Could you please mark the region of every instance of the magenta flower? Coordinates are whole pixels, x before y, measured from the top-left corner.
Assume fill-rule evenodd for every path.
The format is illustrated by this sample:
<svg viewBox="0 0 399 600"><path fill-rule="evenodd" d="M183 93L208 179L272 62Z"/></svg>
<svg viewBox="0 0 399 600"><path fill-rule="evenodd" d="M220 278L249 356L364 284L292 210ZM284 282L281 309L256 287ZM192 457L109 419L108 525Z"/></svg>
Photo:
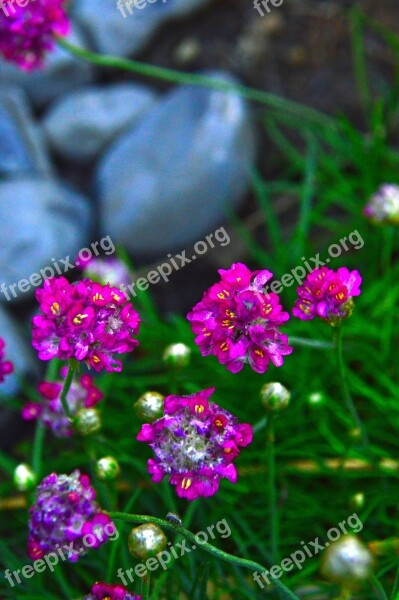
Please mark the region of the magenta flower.
<svg viewBox="0 0 399 600"><path fill-rule="evenodd" d="M205 292L202 299L187 316L194 334L196 334L195 342L199 345L202 356L212 354L233 373L240 372L247 362L255 372L264 373L268 368L270 361L279 368L283 363L283 356L291 354L294 349L288 345L288 336L280 332L279 326L289 319L289 313L283 312L277 293L263 293L263 288L273 275L267 270L251 272L244 264L236 263L228 270L219 270L221 282L215 284Z"/></svg>
<svg viewBox="0 0 399 600"><path fill-rule="evenodd" d="M5 344L4 340L0 337L0 382L1 384L4 380L4 376L10 374L14 371L14 368L13 363L7 360L4 360L5 355L4 350Z"/></svg>
<svg viewBox="0 0 399 600"><path fill-rule="evenodd" d="M164 406L165 412L164 416L150 424L144 424L137 437L138 441L146 442L153 449L155 457L148 461L148 470L154 482L160 482L166 474L170 476L170 484L175 485L177 495L192 501L200 496L208 497L213 495L218 491L220 479L225 477L235 484L238 476L233 461L238 456L240 448L251 443L253 435L252 427L248 424L240 424L231 413L208 400L214 391L213 387L188 396L166 396Z"/></svg>
<svg viewBox="0 0 399 600"><path fill-rule="evenodd" d="M46 280L42 289L37 290L36 296L43 314L34 317L32 321L32 343L41 360L49 360L55 357L65 360L72 358L85 363L96 370L121 371L122 367L121 361L115 359L114 355L132 351L139 343L132 336L138 334L140 320L138 314L120 290L107 285L103 286L86 279L75 284L71 284L63 277Z"/></svg>
<svg viewBox="0 0 399 600"><path fill-rule="evenodd" d="M82 600L141 600L141 596L138 596L131 593L124 587L121 585L117 585L107 584L100 582L96 582L93 586L90 594L85 596Z"/></svg>
<svg viewBox="0 0 399 600"><path fill-rule="evenodd" d="M6 60L16 63L22 69L28 71L41 67L47 52L53 50L56 36L66 36L69 31L69 22L63 6L65 0L31 0L27 6L22 7L12 0L8 2L4 1L1 6L0 17L0 52Z"/></svg>
<svg viewBox="0 0 399 600"><path fill-rule="evenodd" d="M391 184L383 184L370 199L364 208L363 213L373 224L384 224L399 225L399 186Z"/></svg>
<svg viewBox="0 0 399 600"><path fill-rule="evenodd" d="M89 477L76 470L70 475L59 475L53 473L44 478L37 488L36 493L36 502L30 509L28 552L30 558L34 560L42 558L49 552L54 552L61 549L68 560L75 562L90 548L96 548L107 541L107 537L112 535L117 531L109 516L101 512L99 507L95 500L96 492L91 486Z"/></svg>
<svg viewBox="0 0 399 600"><path fill-rule="evenodd" d="M65 413L60 399L60 395L63 385L63 381L51 382L42 381L37 388L42 398L41 402L28 402L21 411L22 417L26 420L40 419L45 425L51 429L56 437L70 437L73 433L73 428L71 422ZM67 400L72 416L75 416L78 411L82 408L90 408L94 406L102 399L103 395L99 389L94 386L92 377L87 374L80 376L79 381L73 381L67 396ZM65 379L68 369L64 367L61 371L61 376Z"/></svg>
<svg viewBox="0 0 399 600"><path fill-rule="evenodd" d="M347 318L352 314L354 306L352 298L361 294L360 286L362 279L359 273L355 270L350 272L346 267L339 268L336 272L324 266L323 267L313 270L306 278L302 285L297 288L298 298L292 311L294 316L302 320L311 320L318 316L331 325L336 325L343 319Z"/></svg>

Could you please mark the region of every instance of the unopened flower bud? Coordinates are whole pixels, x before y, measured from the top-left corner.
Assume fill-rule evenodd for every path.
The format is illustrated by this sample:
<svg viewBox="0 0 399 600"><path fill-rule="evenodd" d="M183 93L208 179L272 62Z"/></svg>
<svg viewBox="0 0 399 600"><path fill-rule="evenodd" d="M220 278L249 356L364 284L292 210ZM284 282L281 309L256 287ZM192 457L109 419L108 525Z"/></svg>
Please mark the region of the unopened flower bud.
<svg viewBox="0 0 399 600"><path fill-rule="evenodd" d="M325 396L323 392L317 391L318 392L313 392L308 395L307 400L310 405L315 406L319 406L325 403Z"/></svg>
<svg viewBox="0 0 399 600"><path fill-rule="evenodd" d="M399 225L399 186L391 184L383 184L370 199L363 211L365 216L374 224L382 224Z"/></svg>
<svg viewBox="0 0 399 600"><path fill-rule="evenodd" d="M129 550L131 554L141 559L146 559L155 556L165 548L167 544L167 539L163 531L156 525L152 523L148 523L137 527L132 530L129 536L128 541Z"/></svg>
<svg viewBox="0 0 399 600"><path fill-rule="evenodd" d="M263 405L267 411L272 412L279 412L287 408L290 402L291 394L288 389L284 387L281 383L275 382L271 382L262 386L260 393L260 397Z"/></svg>
<svg viewBox="0 0 399 600"><path fill-rule="evenodd" d="M347 535L331 545L324 553L322 568L322 572L325 577L330 580L348 588L356 587L357 584L367 579L371 576L372 568L372 556L367 546L354 535Z"/></svg>
<svg viewBox="0 0 399 600"><path fill-rule="evenodd" d="M150 423L163 416L164 402L164 396L157 392L150 391L143 394L137 401L133 406L135 412L138 418L142 421L146 423Z"/></svg>
<svg viewBox="0 0 399 600"><path fill-rule="evenodd" d="M95 468L95 472L98 478L104 481L111 481L115 479L120 473L120 467L116 459L112 456L108 456L99 459L96 463Z"/></svg>
<svg viewBox="0 0 399 600"><path fill-rule="evenodd" d="M363 492L358 492L350 497L349 502L350 507L355 509L359 509L364 507L365 501L365 496Z"/></svg>
<svg viewBox="0 0 399 600"><path fill-rule="evenodd" d="M81 435L86 436L94 433L100 430L102 424L100 414L98 410L94 408L83 408L78 411L75 420L75 425L76 429Z"/></svg>
<svg viewBox="0 0 399 600"><path fill-rule="evenodd" d="M37 481L36 475L28 464L22 463L17 466L14 471L13 480L15 485L19 491L27 491L31 489L36 485Z"/></svg>
<svg viewBox="0 0 399 600"><path fill-rule="evenodd" d="M176 369L187 367L189 365L191 354L191 349L186 345L182 343L175 343L177 344L172 344L166 347L163 354L163 361L170 367Z"/></svg>

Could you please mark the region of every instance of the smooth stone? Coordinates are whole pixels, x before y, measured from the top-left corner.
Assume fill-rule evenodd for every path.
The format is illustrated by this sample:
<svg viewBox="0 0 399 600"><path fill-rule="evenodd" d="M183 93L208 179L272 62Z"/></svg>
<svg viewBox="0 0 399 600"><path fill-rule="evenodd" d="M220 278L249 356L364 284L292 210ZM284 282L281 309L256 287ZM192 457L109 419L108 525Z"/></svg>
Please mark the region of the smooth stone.
<svg viewBox="0 0 399 600"><path fill-rule="evenodd" d="M154 105L156 96L153 92L144 86L127 83L123 83L106 87L92 87L80 90L71 94L52 105L43 122L44 130L49 143L56 153L65 158L77 162L90 162L99 155L116 136L139 119Z"/></svg>
<svg viewBox="0 0 399 600"><path fill-rule="evenodd" d="M75 57L58 45L47 56L43 69L27 73L23 71L13 64L0 59L0 87L6 82L17 84L25 90L33 104L38 107L42 107L51 102L57 97L91 83L94 77L94 67L89 63ZM82 48L87 48L87 44L78 27L72 24L71 32L68 36L68 41Z"/></svg>
<svg viewBox="0 0 399 600"><path fill-rule="evenodd" d="M49 174L51 169L46 150L40 130L33 120L25 94L21 89L14 87L7 87L0 90L0 178L31 174Z"/></svg>
<svg viewBox="0 0 399 600"><path fill-rule="evenodd" d="M166 95L143 119L139 125L131 129L115 141L99 163L96 178L96 189L101 205L101 228L117 243L123 244L133 254L152 258L195 242L224 222L226 210L237 206L248 188L249 172L255 157L255 134L247 103L235 94L183 85ZM224 81L236 82L230 75L207 73Z"/></svg>
<svg viewBox="0 0 399 600"><path fill-rule="evenodd" d="M4 339L5 345L4 350L4 360L10 360L14 366L14 373L4 376L4 380L0 385L0 396L11 396L18 392L20 388L18 378L37 373L39 365L39 361L35 357L36 352L32 349L30 341L30 329L26 325L26 338L22 335L21 326L4 308L0 306L0 337Z"/></svg>
<svg viewBox="0 0 399 600"><path fill-rule="evenodd" d="M211 0L131 0L131 15L127 7L129 0L121 0L118 8L117 0L76 0L72 10L73 19L80 25L87 35L88 39L92 40L94 49L102 53L120 56L129 56L141 51L159 27L166 21L184 16L207 4ZM137 8L136 4L142 8Z"/></svg>
<svg viewBox="0 0 399 600"><path fill-rule="evenodd" d="M29 298L34 294L36 287L43 285L39 278L34 278L31 285L20 282L28 279L46 266L52 266L52 259L56 260L63 275L65 268L60 260L69 257L72 263L80 249L86 247L91 226L91 211L88 201L81 195L57 182L40 178L34 179L23 179L0 182L0 204L1 208L0 235L1 242L0 249L0 301L5 302L21 301ZM20 283L22 290L15 286L12 290L8 286ZM47 276L51 276L51 271L46 271ZM59 275L55 270L54 274Z"/></svg>

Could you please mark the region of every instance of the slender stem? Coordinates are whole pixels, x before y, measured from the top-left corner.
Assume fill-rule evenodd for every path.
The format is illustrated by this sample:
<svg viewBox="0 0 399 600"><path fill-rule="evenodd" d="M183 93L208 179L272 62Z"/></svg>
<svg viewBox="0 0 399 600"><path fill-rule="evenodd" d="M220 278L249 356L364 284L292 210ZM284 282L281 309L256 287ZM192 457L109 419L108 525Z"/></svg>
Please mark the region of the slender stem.
<svg viewBox="0 0 399 600"><path fill-rule="evenodd" d="M32 456L32 468L39 480L40 477L42 462L43 447L45 435L45 428L43 422L39 419L36 424L35 436L34 438Z"/></svg>
<svg viewBox="0 0 399 600"><path fill-rule="evenodd" d="M398 564L394 586L392 591L391 600L399 600L399 562Z"/></svg>
<svg viewBox="0 0 399 600"><path fill-rule="evenodd" d="M180 84L187 84L214 89L219 91L236 93L243 97L294 116L302 121L308 121L318 127L327 127L331 129L336 129L336 125L333 119L313 109L269 93L242 85L226 81L222 81L208 76L182 72L132 60L109 55L101 55L76 46L65 39L58 37L57 41L60 46L75 56L100 66L116 68L153 78Z"/></svg>
<svg viewBox="0 0 399 600"><path fill-rule="evenodd" d="M147 575L143 578L142 585L142 600L149 600L150 598L150 588L151 578L149 573L147 573Z"/></svg>
<svg viewBox="0 0 399 600"><path fill-rule="evenodd" d="M199 544L195 534L183 527L162 519L152 516L128 514L119 512L110 512L109 515L112 519L121 520L132 523L153 523L168 531L170 531L180 535L192 542L199 548L217 558L224 561L237 566L248 569L254 572L263 572L268 569L260 564L248 559L241 558L225 552L208 543L201 543ZM273 579L274 584L282 593L287 600L299 600L299 598L277 579Z"/></svg>
<svg viewBox="0 0 399 600"><path fill-rule="evenodd" d="M289 336L289 343L295 345L320 349L332 349L334 346L332 342L328 341L316 340L298 337L294 336Z"/></svg>
<svg viewBox="0 0 399 600"><path fill-rule="evenodd" d="M349 412L355 424L357 429L359 429L364 447L368 449L368 437L362 422L358 414L350 392L347 377L345 364L343 354L343 343L342 326L338 325L334 330L334 337L337 361L338 371L343 397Z"/></svg>
<svg viewBox="0 0 399 600"><path fill-rule="evenodd" d="M60 395L60 400L66 415L72 421L73 418L67 400L67 396L71 386L73 380L74 374L74 366L70 363L68 368L68 372Z"/></svg>
<svg viewBox="0 0 399 600"><path fill-rule="evenodd" d="M387 594L386 593L381 583L377 577L373 575L370 579L370 582L373 586L378 595L378 599L381 600L388 600Z"/></svg>
<svg viewBox="0 0 399 600"><path fill-rule="evenodd" d="M267 452L267 482L269 501L270 535L272 561L275 565L279 559L278 553L279 541L279 523L277 501L276 473L275 454L275 438L274 427L275 415L270 414L266 428Z"/></svg>

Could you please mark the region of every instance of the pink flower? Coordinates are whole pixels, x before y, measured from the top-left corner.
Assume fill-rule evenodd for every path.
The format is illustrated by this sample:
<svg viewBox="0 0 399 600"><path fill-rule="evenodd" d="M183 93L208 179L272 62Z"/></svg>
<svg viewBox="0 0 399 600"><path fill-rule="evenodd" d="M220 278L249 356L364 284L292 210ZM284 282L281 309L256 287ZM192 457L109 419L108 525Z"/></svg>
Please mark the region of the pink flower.
<svg viewBox="0 0 399 600"><path fill-rule="evenodd" d="M249 424L240 424L230 412L209 401L215 388L210 388L189 396L168 396L165 400L165 416L150 424L144 424L137 437L138 441L147 442L154 452L154 457L148 461L148 470L154 482L158 483L168 474L171 484L175 486L177 495L192 501L200 496L206 497L214 495L218 491L220 479L226 478L235 484L238 477L233 461L238 455L241 448L252 443L253 431Z"/></svg>
<svg viewBox="0 0 399 600"><path fill-rule="evenodd" d="M43 314L33 317L32 324L33 347L38 351L40 360L49 360L55 357L65 360L72 358L85 363L96 370L121 371L122 367L121 361L115 359L114 355L132 351L138 345L138 341L132 337L138 334L140 320L138 314L120 290L107 285L98 284L86 279L75 284L71 284L63 277L46 280L42 289L37 290L36 296Z"/></svg>
<svg viewBox="0 0 399 600"><path fill-rule="evenodd" d="M42 381L37 388L42 398L41 403L28 402L21 411L22 417L26 420L40 419L47 427L51 428L56 437L67 437L73 435L73 429L70 421L65 413L60 399L60 395L63 385L63 381L51 382ZM90 408L94 406L102 399L103 395L99 389L94 386L92 376L85 374L80 377L79 381L73 381L68 394L67 400L71 413L74 416L82 408ZM67 367L61 370L62 377L65 379L67 372Z"/></svg>
<svg viewBox="0 0 399 600"><path fill-rule="evenodd" d="M372 223L384 225L384 224L395 225L399 225L399 185L385 184L380 186L374 195L370 199L364 208L363 213Z"/></svg>
<svg viewBox="0 0 399 600"><path fill-rule="evenodd" d="M22 7L13 1L8 2L4 1L0 13L0 52L6 60L14 62L22 69L28 71L41 67L46 53L54 48L56 36L66 36L69 31L69 22L63 7L64 0L31 0L27 6Z"/></svg>
<svg viewBox="0 0 399 600"><path fill-rule="evenodd" d="M346 318L352 314L354 306L352 298L360 295L361 292L360 287L362 279L359 273L355 270L350 272L346 267L339 268L336 272L324 266L323 267L313 270L306 278L302 285L297 288L298 298L292 311L294 316L302 320L311 320L318 316L331 325L337 325L341 320Z"/></svg>
<svg viewBox="0 0 399 600"><path fill-rule="evenodd" d="M289 319L289 314L283 311L277 293L263 293L263 288L273 275L267 270L251 272L244 264L237 263L227 270L220 269L221 282L215 284L205 292L202 299L187 316L193 332L196 336L195 341L199 346L202 356L212 354L233 373L241 371L247 362L257 373L264 373L268 368L270 362L279 367L283 364L283 356L291 354L293 350L288 344L288 336L280 332L279 327Z"/></svg>
<svg viewBox="0 0 399 600"><path fill-rule="evenodd" d="M4 376L10 374L14 371L14 367L12 363L9 361L4 359L5 354L3 350L5 346L5 342L1 337L0 339L0 382L1 384L4 380Z"/></svg>
<svg viewBox="0 0 399 600"><path fill-rule="evenodd" d="M124 587L121 585L115 585L98 582L93 585L90 594L85 596L83 600L141 600L141 596L138 596L131 593Z"/></svg>

